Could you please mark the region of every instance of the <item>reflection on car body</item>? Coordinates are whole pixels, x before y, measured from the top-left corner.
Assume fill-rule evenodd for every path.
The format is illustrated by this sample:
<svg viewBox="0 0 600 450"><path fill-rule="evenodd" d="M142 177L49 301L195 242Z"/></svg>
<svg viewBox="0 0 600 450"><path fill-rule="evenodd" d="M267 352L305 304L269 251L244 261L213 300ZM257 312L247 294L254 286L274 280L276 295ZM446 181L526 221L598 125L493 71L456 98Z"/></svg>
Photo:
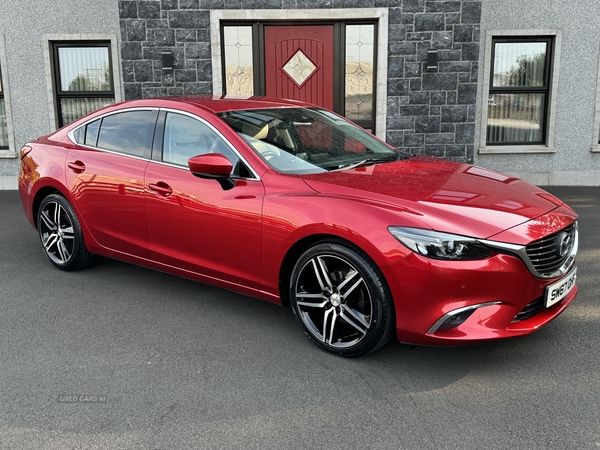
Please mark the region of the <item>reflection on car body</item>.
<svg viewBox="0 0 600 450"><path fill-rule="evenodd" d="M405 342L428 345L458 345L529 334L556 317L572 302L577 292L575 261L578 245L577 214L561 201L539 188L512 177L469 165L402 153L329 110L279 99L238 99L195 97L176 97L131 101L101 109L23 147L19 189L26 216L39 233L46 257L61 270L77 270L88 266L97 254L184 276L277 303L288 304L306 335L321 348L345 356L360 356L383 346L393 335Z"/></svg>

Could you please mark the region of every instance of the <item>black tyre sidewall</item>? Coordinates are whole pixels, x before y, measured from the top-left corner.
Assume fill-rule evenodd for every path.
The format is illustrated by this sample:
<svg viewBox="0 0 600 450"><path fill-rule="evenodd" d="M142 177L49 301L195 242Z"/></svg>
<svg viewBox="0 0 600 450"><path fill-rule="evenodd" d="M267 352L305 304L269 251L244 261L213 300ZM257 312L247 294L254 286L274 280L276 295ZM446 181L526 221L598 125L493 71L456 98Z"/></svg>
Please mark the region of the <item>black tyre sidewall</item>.
<svg viewBox="0 0 600 450"><path fill-rule="evenodd" d="M73 252L69 260L65 264L58 263L51 258L45 249L43 251L47 258L58 268L65 271L72 271L81 269L88 266L91 262L92 256L86 248L80 223L74 210L70 204L62 195L56 194L51 194L44 198L38 210L37 217L37 222L38 234L43 245L41 229L41 213L46 205L51 202L59 203L63 208L68 216L73 228L74 241Z"/></svg>
<svg viewBox="0 0 600 450"><path fill-rule="evenodd" d="M394 321L394 315L391 295L381 272L372 260L358 248L340 241L325 241L316 244L305 251L298 259L292 271L289 288L290 301L295 318L309 339L324 350L346 357L355 357L369 353L381 347L389 340ZM372 319L370 327L365 337L354 346L346 348L336 348L322 342L314 337L302 320L295 295L296 284L301 270L308 261L318 255L335 255L348 260L360 273L366 282L372 298Z"/></svg>

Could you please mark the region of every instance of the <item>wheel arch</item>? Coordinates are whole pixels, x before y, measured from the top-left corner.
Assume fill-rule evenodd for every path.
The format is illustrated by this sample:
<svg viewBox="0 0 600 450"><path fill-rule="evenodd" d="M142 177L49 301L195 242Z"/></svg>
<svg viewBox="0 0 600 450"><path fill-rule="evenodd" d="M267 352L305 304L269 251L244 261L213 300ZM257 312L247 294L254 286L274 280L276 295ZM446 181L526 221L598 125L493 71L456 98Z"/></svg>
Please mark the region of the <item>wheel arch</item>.
<svg viewBox="0 0 600 450"><path fill-rule="evenodd" d="M382 254L374 255L362 246L351 240L338 235L325 233L318 233L305 236L295 242L288 250L283 258L280 266L278 283L279 293L282 305L290 305L289 290L289 284L291 275L294 265L300 256L309 248L319 242L326 240L336 241L340 244L345 245L354 250L357 250L362 253L373 262L374 265L378 268L389 291L390 291L389 283L385 275L385 271L381 269L380 262L384 257Z"/></svg>
<svg viewBox="0 0 600 450"><path fill-rule="evenodd" d="M38 230L37 221L37 217L41 203L48 195L57 194L65 198L74 210L83 232L84 240L88 249L95 253L99 252L101 248L90 231L85 220L82 216L77 205L70 194L70 193L64 186L54 182L45 184L33 192L33 199L31 203L32 223L35 229Z"/></svg>
<svg viewBox="0 0 600 450"><path fill-rule="evenodd" d="M34 227L37 229L37 219L40 206L44 199L49 195L54 194L58 194L64 197L71 203L66 195L59 189L54 186L47 185L41 188L35 193L31 207L32 209L31 213L32 213Z"/></svg>

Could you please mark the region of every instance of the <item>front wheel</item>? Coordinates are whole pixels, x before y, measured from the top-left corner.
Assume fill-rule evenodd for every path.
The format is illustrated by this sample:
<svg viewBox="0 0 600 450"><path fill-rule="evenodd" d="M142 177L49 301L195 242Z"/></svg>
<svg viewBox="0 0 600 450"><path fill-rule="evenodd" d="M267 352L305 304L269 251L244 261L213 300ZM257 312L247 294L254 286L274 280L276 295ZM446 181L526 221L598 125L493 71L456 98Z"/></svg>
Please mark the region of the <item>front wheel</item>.
<svg viewBox="0 0 600 450"><path fill-rule="evenodd" d="M389 340L393 329L394 321L393 304L389 290L381 272L365 253L356 247L343 241L332 240L318 243L304 252L298 260L292 272L290 287L290 299L295 316L309 338L319 346L327 351L348 357L364 355L381 347Z"/></svg>
<svg viewBox="0 0 600 450"><path fill-rule="evenodd" d="M45 254L55 266L62 270L69 271L77 270L87 267L92 261L93 255L89 253L85 245L83 235L79 221L71 205L62 195L52 194L43 199L38 211L37 226Z"/></svg>

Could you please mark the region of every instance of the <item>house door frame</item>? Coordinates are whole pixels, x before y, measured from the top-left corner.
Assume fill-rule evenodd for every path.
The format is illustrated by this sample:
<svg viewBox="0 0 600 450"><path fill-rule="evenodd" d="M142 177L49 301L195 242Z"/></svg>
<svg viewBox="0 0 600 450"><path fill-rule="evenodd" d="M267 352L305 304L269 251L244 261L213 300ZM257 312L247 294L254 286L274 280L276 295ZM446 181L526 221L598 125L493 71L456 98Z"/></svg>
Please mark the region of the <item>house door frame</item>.
<svg viewBox="0 0 600 450"><path fill-rule="evenodd" d="M375 39L373 85L373 118L368 121L354 121L360 125L371 129L380 138L385 139L386 133L387 77L388 8L351 8L347 9L319 10L211 10L211 38L213 69L213 93L223 95L225 88L223 62L223 26L232 25L243 26L252 26L253 65L255 72L253 80L254 88L254 95L264 95L266 82L264 70L264 26L273 25L334 25L334 30L334 80L340 80L337 84L339 88L334 90L334 111L344 115L345 81L342 66L344 59L344 25L349 24L375 24Z"/></svg>

